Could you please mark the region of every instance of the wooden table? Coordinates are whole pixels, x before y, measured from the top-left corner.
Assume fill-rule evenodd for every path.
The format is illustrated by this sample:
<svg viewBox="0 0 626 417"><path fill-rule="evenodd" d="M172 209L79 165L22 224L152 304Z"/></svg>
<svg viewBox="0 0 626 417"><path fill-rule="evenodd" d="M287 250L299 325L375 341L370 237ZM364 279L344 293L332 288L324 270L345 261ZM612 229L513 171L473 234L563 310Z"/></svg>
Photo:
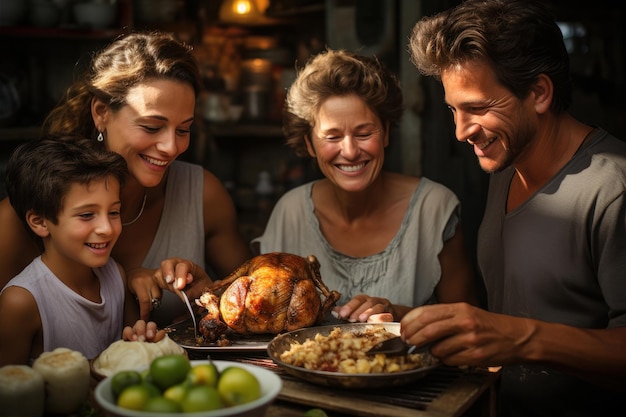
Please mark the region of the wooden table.
<svg viewBox="0 0 626 417"><path fill-rule="evenodd" d="M266 413L266 417L301 417L305 411L314 408L323 409L331 417L367 416L376 417L459 417L463 416L480 417L495 417L497 408L496 393L500 369L477 369L465 370L444 366L434 370L423 378L404 386L391 389L361 390L352 390L326 387L313 384L296 378L283 372L270 358L262 354L251 355L230 353L226 354L211 353L211 359L230 360L258 365L272 370L281 376L283 387L276 400ZM189 354L191 359L206 359L206 354L200 356L190 350Z"/></svg>

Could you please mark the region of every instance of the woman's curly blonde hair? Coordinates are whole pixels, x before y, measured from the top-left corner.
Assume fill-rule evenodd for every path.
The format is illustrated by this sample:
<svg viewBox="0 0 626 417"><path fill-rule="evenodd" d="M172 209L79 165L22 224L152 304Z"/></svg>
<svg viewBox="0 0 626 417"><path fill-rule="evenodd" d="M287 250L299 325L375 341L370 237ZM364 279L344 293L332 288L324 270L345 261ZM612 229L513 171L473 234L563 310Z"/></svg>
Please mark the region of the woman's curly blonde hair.
<svg viewBox="0 0 626 417"><path fill-rule="evenodd" d="M358 95L380 119L383 126L393 127L398 124L404 111L402 92L397 77L376 58L359 55L348 51L327 49L327 50L311 58L304 68L299 72L296 79L289 89L286 99L283 117L283 131L287 139L286 144L294 149L297 155L303 157L308 156L306 141L315 125L318 110L327 99L334 96Z"/></svg>

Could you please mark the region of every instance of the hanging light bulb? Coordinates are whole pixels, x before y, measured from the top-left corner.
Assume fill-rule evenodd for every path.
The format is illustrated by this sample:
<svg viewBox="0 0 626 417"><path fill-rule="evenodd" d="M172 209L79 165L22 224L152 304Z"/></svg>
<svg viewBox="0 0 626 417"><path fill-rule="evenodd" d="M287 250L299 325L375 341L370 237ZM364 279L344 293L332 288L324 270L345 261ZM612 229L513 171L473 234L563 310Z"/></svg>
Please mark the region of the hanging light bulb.
<svg viewBox="0 0 626 417"><path fill-rule="evenodd" d="M236 13L240 15L246 15L250 14L252 7L249 1L243 0L239 1L236 1L234 6L236 9Z"/></svg>
<svg viewBox="0 0 626 417"><path fill-rule="evenodd" d="M221 6L219 14L221 20L230 23L251 23L259 20L261 16L255 3L254 0L224 0Z"/></svg>

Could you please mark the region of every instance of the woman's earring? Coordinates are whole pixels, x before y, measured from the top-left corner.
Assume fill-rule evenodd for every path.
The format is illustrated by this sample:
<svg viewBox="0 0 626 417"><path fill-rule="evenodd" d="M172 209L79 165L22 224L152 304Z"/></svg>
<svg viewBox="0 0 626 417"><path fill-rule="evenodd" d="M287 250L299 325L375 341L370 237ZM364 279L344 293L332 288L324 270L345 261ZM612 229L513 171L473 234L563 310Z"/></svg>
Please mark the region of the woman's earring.
<svg viewBox="0 0 626 417"><path fill-rule="evenodd" d="M98 136L97 137L97 141L99 142L103 142L104 140L104 138L102 132L99 132Z"/></svg>

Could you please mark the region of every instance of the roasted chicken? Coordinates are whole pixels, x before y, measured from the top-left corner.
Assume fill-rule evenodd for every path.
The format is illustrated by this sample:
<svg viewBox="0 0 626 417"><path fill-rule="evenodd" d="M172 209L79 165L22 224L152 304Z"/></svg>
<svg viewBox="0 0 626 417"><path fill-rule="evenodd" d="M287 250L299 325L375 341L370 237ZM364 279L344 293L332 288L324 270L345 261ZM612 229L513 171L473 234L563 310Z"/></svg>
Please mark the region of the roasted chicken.
<svg viewBox="0 0 626 417"><path fill-rule="evenodd" d="M311 326L320 323L338 300L341 295L336 291L330 291L322 281L319 269L319 263L313 254L305 258L290 253L275 252L254 257L245 263L223 280L216 282L203 293L195 303L208 310L199 322L199 330L206 341L215 341L229 329L240 334L276 334ZM320 292L326 297L322 303Z"/></svg>

